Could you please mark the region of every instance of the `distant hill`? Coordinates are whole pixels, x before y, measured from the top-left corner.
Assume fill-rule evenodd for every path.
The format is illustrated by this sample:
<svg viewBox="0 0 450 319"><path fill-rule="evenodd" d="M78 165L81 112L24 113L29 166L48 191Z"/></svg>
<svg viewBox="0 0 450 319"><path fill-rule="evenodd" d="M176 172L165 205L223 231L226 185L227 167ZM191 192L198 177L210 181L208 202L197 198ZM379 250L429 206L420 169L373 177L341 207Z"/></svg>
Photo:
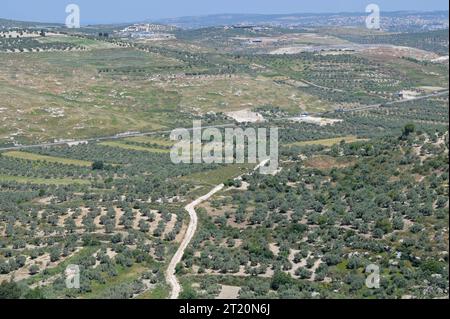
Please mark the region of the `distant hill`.
<svg viewBox="0 0 450 319"><path fill-rule="evenodd" d="M359 26L364 23L367 15L365 12L351 13L337 13L317 14L311 13L307 14L303 13L285 14L221 14L201 16L191 16L156 20L151 22L173 25L184 29L207 27L234 25L275 25L284 27L295 26L311 27L324 26ZM431 30L448 28L448 11L422 12L401 11L399 12L382 12L382 23L384 29L392 31L406 31Z"/></svg>
<svg viewBox="0 0 450 319"><path fill-rule="evenodd" d="M270 25L284 27L326 27L353 26L360 27L364 25L368 13L364 12L342 13L304 13L282 14L220 14L201 16L191 16L143 21L130 21L126 23L107 24L101 25L92 24L83 28L85 29L96 30L103 29L108 30L120 28L136 23L153 23L174 26L185 29L191 29L209 27L239 25ZM427 31L448 29L449 25L449 11L422 12L404 11L398 12L382 12L382 29L387 31L398 32L408 32ZM0 29L17 28L64 28L64 24L20 21L5 19L0 18Z"/></svg>
<svg viewBox="0 0 450 319"><path fill-rule="evenodd" d="M447 29L433 31L410 33L381 34L359 35L336 35L339 37L355 43L366 44L379 44L381 43L411 47L437 53L441 55L449 55L449 30Z"/></svg>
<svg viewBox="0 0 450 319"><path fill-rule="evenodd" d="M63 30L67 32L80 32L90 34L95 34L99 32L111 32L115 30L124 28L132 23L114 24L96 24L83 26L79 29L67 29L65 25L61 23L46 23L38 22L20 21L5 19L0 19L0 30L5 29L23 28L32 29L58 29Z"/></svg>
<svg viewBox="0 0 450 319"><path fill-rule="evenodd" d="M0 29L17 28L50 28L61 27L65 26L63 24L53 23L31 22L25 21L21 21L6 19L0 18Z"/></svg>

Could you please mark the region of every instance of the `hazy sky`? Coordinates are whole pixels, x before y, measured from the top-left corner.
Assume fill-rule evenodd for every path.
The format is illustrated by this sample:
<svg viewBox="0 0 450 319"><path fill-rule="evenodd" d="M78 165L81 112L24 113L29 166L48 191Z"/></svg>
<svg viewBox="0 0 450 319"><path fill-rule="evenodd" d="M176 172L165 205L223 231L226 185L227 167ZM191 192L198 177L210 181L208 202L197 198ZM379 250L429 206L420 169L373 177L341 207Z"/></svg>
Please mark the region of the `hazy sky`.
<svg viewBox="0 0 450 319"><path fill-rule="evenodd" d="M323 12L363 12L367 4L374 3L378 4L382 11L413 10L425 11L442 10L448 10L448 0L442 0L309 0L124 0L0 0L0 18L4 18L31 21L58 22L64 23L66 17L65 8L67 4L74 3L79 5L81 10L81 24L96 23L124 22L143 21L141 20L220 13L300 13Z"/></svg>

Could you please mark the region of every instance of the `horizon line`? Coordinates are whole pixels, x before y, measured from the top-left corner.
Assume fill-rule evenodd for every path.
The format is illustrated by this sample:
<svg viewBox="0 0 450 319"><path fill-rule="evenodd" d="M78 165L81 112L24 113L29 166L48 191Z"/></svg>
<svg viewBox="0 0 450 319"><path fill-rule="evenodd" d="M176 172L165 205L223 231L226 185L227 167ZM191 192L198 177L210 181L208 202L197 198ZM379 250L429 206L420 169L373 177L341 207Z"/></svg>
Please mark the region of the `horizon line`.
<svg viewBox="0 0 450 319"><path fill-rule="evenodd" d="M322 15L357 14L366 14L366 12L360 11L343 11L339 12L306 12L302 13L298 12L286 13L230 13L230 12L193 15L180 16L172 17L152 18L148 18L141 20L114 22L87 22L81 26L109 25L115 25L137 23L147 22L156 23L166 20L170 20L188 18L201 18L210 16L231 15L263 16L271 15L276 16L303 15ZM388 13L426 13L449 12L449 9L438 9L434 10L404 10L382 11ZM53 24L57 24L64 25L64 22L58 22L46 20L26 20L11 18L0 17L0 19L5 20L28 23Z"/></svg>

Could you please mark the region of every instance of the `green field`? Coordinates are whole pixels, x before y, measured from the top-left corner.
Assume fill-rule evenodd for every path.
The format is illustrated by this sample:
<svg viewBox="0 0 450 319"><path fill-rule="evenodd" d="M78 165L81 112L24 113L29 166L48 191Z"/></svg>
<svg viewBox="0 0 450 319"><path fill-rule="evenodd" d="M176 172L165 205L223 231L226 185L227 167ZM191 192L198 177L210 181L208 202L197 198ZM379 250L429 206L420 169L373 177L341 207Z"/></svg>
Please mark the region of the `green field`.
<svg viewBox="0 0 450 319"><path fill-rule="evenodd" d="M140 136L138 137L126 138L125 141L133 142L141 144L157 145L163 147L169 147L173 146L175 142L168 139L154 137L148 136Z"/></svg>
<svg viewBox="0 0 450 319"><path fill-rule="evenodd" d="M43 161L51 163L57 163L67 165L72 165L84 167L92 167L92 162L80 160L64 158L60 157L48 156L19 151L12 151L8 152L2 153L3 157L4 156L20 159L35 161Z"/></svg>
<svg viewBox="0 0 450 319"><path fill-rule="evenodd" d="M257 166L254 164L231 164L216 169L192 174L188 176L183 177L183 179L193 182L197 184L201 184L213 186L223 183L230 179L235 178L246 173L251 171L252 167Z"/></svg>
<svg viewBox="0 0 450 319"><path fill-rule="evenodd" d="M327 147L335 145L340 143L343 141L346 143L351 143L361 141L367 141L367 139L362 139L358 138L355 136L344 136L342 137L333 138L327 139L323 139L308 141L304 141L286 144L285 146L291 147L292 146L301 146L318 145L327 146Z"/></svg>
<svg viewBox="0 0 450 319"><path fill-rule="evenodd" d="M154 288L138 296L137 299L167 299L169 296L170 291L168 286L163 285L159 285Z"/></svg>
<svg viewBox="0 0 450 319"><path fill-rule="evenodd" d="M100 299L106 297L105 293L112 287L124 284L130 283L134 280L138 279L141 274L147 270L146 266L137 264L129 268L124 268L119 270L117 276L110 278L106 284L101 284L95 283L92 287L92 291L81 296L81 298L86 299Z"/></svg>
<svg viewBox="0 0 450 319"><path fill-rule="evenodd" d="M49 185L69 185L76 184L85 185L89 185L90 181L86 180L65 178L63 179L53 179L37 178L33 178L20 176L0 175L0 182L4 181L5 182L13 182L26 184Z"/></svg>
<svg viewBox="0 0 450 319"><path fill-rule="evenodd" d="M114 147L129 150L139 151L155 153L169 153L170 151L166 149L153 148L130 144L123 143L123 142L110 141L108 142L103 142L99 144L103 146Z"/></svg>

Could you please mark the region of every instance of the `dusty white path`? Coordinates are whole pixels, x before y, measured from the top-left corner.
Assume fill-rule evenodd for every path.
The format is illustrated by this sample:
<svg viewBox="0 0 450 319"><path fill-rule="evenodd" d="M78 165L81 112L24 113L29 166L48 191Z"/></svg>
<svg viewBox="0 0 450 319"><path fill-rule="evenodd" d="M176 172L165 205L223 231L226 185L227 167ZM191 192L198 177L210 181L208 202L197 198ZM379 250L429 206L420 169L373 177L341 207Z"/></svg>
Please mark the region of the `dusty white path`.
<svg viewBox="0 0 450 319"><path fill-rule="evenodd" d="M212 196L224 188L224 184L220 184L213 189L207 194L197 199L186 206L185 208L189 214L190 218L190 222L184 238L183 239L177 251L173 257L166 271L166 278L167 282L171 285L172 289L170 296L170 299L177 299L181 291L181 287L176 277L175 272L176 265L181 261L183 256L186 249L193 237L196 231L198 222L198 217L194 208L204 201L208 200Z"/></svg>
<svg viewBox="0 0 450 319"><path fill-rule="evenodd" d="M207 200L212 196L224 188L224 184L220 184L213 188L209 193L198 198L186 206L185 209L189 214L190 218L190 222L184 238L183 239L178 249L170 262L166 271L166 280L170 285L172 289L170 295L169 299L178 299L179 295L181 291L181 287L176 276L175 271L177 264L181 262L183 256L185 251L192 239L195 234L197 228L198 222L198 218L197 214L195 210L196 206ZM254 171L267 164L270 160L264 160L255 167ZM236 179L243 178L241 176Z"/></svg>

